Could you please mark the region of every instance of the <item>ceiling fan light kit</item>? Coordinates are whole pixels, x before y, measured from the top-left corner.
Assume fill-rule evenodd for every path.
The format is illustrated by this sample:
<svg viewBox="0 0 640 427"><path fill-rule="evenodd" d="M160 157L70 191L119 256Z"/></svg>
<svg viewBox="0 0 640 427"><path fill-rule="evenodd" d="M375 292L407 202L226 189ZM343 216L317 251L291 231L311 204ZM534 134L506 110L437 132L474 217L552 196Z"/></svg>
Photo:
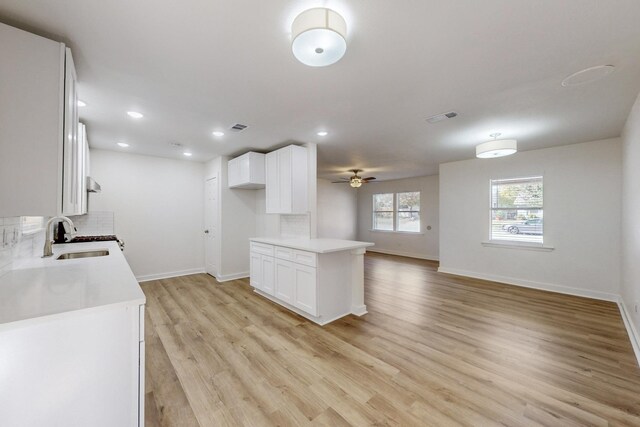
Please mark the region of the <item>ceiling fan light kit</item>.
<svg viewBox="0 0 640 427"><path fill-rule="evenodd" d="M368 183L376 179L375 177L371 177L363 178L357 174L363 170L358 169L353 169L349 171L351 171L354 175L348 178L341 178L341 181L335 181L332 183L349 183L352 188L358 188L362 186L362 184Z"/></svg>
<svg viewBox="0 0 640 427"><path fill-rule="evenodd" d="M296 17L292 24L292 52L299 61L306 65L314 67L321 67L333 64L341 59L346 51L346 41L347 27L346 22L342 16L333 10L325 8L312 8L303 12Z"/></svg>
<svg viewBox="0 0 640 427"><path fill-rule="evenodd" d="M476 157L484 159L487 158L493 158L502 157L514 154L517 152L517 140L513 139L498 140L497 138L502 134L498 133L489 135L494 138L494 139L478 145L476 147Z"/></svg>

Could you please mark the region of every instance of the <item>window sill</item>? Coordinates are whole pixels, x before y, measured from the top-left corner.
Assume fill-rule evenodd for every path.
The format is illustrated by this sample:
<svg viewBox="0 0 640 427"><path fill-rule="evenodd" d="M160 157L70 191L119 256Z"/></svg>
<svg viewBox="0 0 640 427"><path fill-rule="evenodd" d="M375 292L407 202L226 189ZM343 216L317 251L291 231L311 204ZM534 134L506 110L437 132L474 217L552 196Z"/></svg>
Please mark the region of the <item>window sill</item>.
<svg viewBox="0 0 640 427"><path fill-rule="evenodd" d="M525 242L505 241L484 241L480 244L485 247L505 248L510 249L517 249L548 252L555 250L554 246L546 246L543 244L529 243Z"/></svg>
<svg viewBox="0 0 640 427"><path fill-rule="evenodd" d="M415 235L423 235L426 233L420 232L401 231L389 230L381 230L371 229L368 231L372 232L379 233L402 234Z"/></svg>

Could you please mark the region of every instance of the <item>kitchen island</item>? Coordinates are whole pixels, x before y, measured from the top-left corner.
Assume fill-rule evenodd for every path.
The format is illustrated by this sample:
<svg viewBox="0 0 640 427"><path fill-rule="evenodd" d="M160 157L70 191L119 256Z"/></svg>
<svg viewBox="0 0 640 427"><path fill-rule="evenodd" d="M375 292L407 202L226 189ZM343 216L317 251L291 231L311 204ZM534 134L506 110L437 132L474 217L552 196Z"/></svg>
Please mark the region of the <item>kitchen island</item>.
<svg viewBox="0 0 640 427"><path fill-rule="evenodd" d="M294 239L272 238L250 238L250 282L257 293L320 325L324 325L349 314L360 316L367 313L364 297L364 256L367 247L373 246L374 243L334 239Z"/></svg>
<svg viewBox="0 0 640 427"><path fill-rule="evenodd" d="M33 257L17 261L11 270L0 277L0 353L2 386L0 390L0 417L2 426L48 425L137 426L144 423L144 306L146 299L116 241L53 245L53 256L47 258ZM58 259L63 253L68 258L80 256L86 252L105 255L71 259Z"/></svg>

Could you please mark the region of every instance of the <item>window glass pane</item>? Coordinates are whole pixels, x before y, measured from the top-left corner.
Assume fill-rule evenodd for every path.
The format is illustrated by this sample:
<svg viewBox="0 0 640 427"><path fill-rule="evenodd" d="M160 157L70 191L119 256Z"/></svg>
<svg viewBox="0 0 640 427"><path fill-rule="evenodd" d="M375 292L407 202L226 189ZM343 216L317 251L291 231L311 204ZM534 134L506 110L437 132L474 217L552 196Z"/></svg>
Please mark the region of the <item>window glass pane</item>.
<svg viewBox="0 0 640 427"><path fill-rule="evenodd" d="M495 180L491 182L491 239L538 243L543 243L543 182L542 177L505 180Z"/></svg>
<svg viewBox="0 0 640 427"><path fill-rule="evenodd" d="M398 211L420 211L420 192L406 192L402 193L398 193Z"/></svg>
<svg viewBox="0 0 640 427"><path fill-rule="evenodd" d="M384 230L393 231L394 227L393 226L393 212L375 212L373 218L373 229L378 230Z"/></svg>
<svg viewBox="0 0 640 427"><path fill-rule="evenodd" d="M411 232L420 232L420 212L398 212L398 231Z"/></svg>
<svg viewBox="0 0 640 427"><path fill-rule="evenodd" d="M373 194L373 211L393 211L393 193L388 193L384 194Z"/></svg>

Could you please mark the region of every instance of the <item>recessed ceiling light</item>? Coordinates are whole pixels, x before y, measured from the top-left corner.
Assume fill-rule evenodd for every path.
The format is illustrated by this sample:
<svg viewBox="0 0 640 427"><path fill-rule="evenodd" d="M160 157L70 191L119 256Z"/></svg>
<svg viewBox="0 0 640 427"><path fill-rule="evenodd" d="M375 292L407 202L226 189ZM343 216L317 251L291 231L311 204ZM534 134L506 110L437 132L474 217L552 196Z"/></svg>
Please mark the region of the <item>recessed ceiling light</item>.
<svg viewBox="0 0 640 427"><path fill-rule="evenodd" d="M213 136L219 137L224 136L224 132L220 131L215 131L211 133L213 134Z"/></svg>
<svg viewBox="0 0 640 427"><path fill-rule="evenodd" d="M579 71L570 75L563 80L561 84L564 87L577 86L593 82L607 76L615 71L615 67L612 65L599 65Z"/></svg>
<svg viewBox="0 0 640 427"><path fill-rule="evenodd" d="M138 112L132 111L128 111L127 114L131 117L137 119L139 119L143 117L143 114Z"/></svg>
<svg viewBox="0 0 640 427"><path fill-rule="evenodd" d="M77 103L78 107L85 107L87 104L83 101L78 99Z"/></svg>
<svg viewBox="0 0 640 427"><path fill-rule="evenodd" d="M188 157L192 156L192 153L190 152L184 152L183 155Z"/></svg>
<svg viewBox="0 0 640 427"><path fill-rule="evenodd" d="M124 148L129 147L129 144L127 143L122 142L118 142L117 145Z"/></svg>
<svg viewBox="0 0 640 427"><path fill-rule="evenodd" d="M319 131L318 133L317 131L317 135L323 137L323 136L327 136L328 134L328 132L326 131Z"/></svg>

